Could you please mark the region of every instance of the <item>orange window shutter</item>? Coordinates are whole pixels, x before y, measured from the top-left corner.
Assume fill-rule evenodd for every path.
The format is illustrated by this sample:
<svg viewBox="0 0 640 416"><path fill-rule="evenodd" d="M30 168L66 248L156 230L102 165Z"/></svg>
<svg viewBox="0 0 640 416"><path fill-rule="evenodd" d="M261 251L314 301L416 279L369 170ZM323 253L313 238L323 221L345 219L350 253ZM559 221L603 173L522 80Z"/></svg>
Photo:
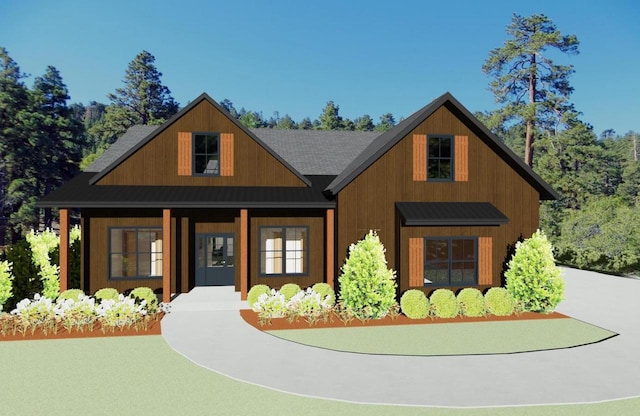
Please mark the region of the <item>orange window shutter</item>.
<svg viewBox="0 0 640 416"><path fill-rule="evenodd" d="M409 287L424 287L424 242L423 238L409 238Z"/></svg>
<svg viewBox="0 0 640 416"><path fill-rule="evenodd" d="M493 280L492 263L493 256L492 249L492 237L478 237L478 285L491 285Z"/></svg>
<svg viewBox="0 0 640 416"><path fill-rule="evenodd" d="M220 176L234 176L234 137L233 133L222 133L220 136Z"/></svg>
<svg viewBox="0 0 640 416"><path fill-rule="evenodd" d="M455 181L468 181L468 136L455 136L455 147L454 151L455 157L454 165L455 173Z"/></svg>
<svg viewBox="0 0 640 416"><path fill-rule="evenodd" d="M178 132L178 176L192 176L192 132Z"/></svg>
<svg viewBox="0 0 640 416"><path fill-rule="evenodd" d="M413 181L426 181L427 177L427 158L426 135L422 134L413 134Z"/></svg>

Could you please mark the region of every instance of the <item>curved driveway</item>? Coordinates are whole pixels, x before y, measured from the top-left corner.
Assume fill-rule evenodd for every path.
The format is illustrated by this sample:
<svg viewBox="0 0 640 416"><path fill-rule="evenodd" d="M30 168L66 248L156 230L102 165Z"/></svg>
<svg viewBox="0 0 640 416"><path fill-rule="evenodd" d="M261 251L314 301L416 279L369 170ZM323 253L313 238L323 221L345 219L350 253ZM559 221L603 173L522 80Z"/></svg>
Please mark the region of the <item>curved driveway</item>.
<svg viewBox="0 0 640 416"><path fill-rule="evenodd" d="M601 343L569 349L505 355L434 357L384 356L347 353L319 349L285 341L261 332L242 321L237 310L200 311L177 308L162 320L163 337L177 351L198 364L239 380L286 392L314 397L365 403L463 407L500 406L591 402L640 396L640 280L609 276L596 273L563 268L566 285L566 300L558 307L559 312L621 334Z"/></svg>

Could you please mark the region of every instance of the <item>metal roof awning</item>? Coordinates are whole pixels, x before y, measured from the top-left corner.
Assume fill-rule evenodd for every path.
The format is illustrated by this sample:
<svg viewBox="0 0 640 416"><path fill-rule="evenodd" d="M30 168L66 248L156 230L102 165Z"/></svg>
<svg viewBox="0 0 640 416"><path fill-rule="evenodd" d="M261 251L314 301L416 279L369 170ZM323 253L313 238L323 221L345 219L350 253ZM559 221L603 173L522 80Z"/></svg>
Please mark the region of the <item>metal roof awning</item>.
<svg viewBox="0 0 640 416"><path fill-rule="evenodd" d="M397 202L396 207L402 218L403 225L410 226L497 226L501 224L506 224L509 220L503 213L490 203L486 202Z"/></svg>

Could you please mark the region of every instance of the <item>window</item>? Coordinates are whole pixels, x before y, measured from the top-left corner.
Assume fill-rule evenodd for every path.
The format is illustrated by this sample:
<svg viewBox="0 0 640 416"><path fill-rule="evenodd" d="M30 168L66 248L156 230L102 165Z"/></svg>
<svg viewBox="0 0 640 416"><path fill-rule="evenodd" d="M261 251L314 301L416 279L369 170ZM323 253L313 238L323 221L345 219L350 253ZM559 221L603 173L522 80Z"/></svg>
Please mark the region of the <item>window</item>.
<svg viewBox="0 0 640 416"><path fill-rule="evenodd" d="M442 237L435 237L433 238L425 238L424 245L425 249L424 254L424 286L464 286L477 284L477 238L473 237L458 237L454 238Z"/></svg>
<svg viewBox="0 0 640 416"><path fill-rule="evenodd" d="M199 175L220 176L219 137L217 134L209 133L194 133L193 137L194 149L194 174Z"/></svg>
<svg viewBox="0 0 640 416"><path fill-rule="evenodd" d="M308 245L308 227L260 227L260 274L268 276L271 275L303 275L307 274Z"/></svg>
<svg viewBox="0 0 640 416"><path fill-rule="evenodd" d="M453 181L453 136L437 135L430 135L428 138L427 165L427 180L442 181Z"/></svg>
<svg viewBox="0 0 640 416"><path fill-rule="evenodd" d="M162 242L162 228L158 227L150 228L129 227L125 228L119 228L111 227L109 231L109 279L118 279L153 278L162 276L163 263Z"/></svg>

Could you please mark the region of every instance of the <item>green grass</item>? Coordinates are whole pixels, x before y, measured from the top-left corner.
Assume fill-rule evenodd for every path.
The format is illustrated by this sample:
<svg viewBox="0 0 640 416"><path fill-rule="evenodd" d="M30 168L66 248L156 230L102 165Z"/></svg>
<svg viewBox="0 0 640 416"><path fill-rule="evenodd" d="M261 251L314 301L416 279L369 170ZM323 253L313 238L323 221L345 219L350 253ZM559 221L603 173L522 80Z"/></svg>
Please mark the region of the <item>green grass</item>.
<svg viewBox="0 0 640 416"><path fill-rule="evenodd" d="M278 392L233 380L197 366L171 349L161 336L139 336L93 339L0 342L0 414L17 416L58 415L123 415L249 415L253 416L322 415L385 416L389 415L472 416L556 416L636 415L640 406L640 399L631 399L595 404L581 405L459 409L365 405L302 397Z"/></svg>
<svg viewBox="0 0 640 416"><path fill-rule="evenodd" d="M613 332L573 319L548 319L540 320L456 323L363 327L303 329L297 330L276 330L267 332L280 338L299 343L339 351L378 354L425 356L509 353L564 348L596 342L614 336Z"/></svg>

